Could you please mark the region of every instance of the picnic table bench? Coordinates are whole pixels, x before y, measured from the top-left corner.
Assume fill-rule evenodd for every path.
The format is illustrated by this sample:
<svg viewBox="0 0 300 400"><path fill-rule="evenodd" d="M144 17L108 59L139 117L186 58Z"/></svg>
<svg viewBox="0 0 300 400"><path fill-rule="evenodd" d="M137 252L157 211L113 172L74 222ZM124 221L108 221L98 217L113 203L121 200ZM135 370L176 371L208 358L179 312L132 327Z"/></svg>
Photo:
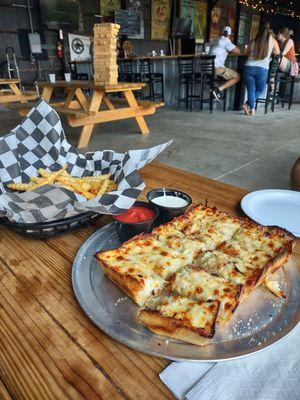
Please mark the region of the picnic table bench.
<svg viewBox="0 0 300 400"><path fill-rule="evenodd" d="M146 85L143 83L118 83L114 85L103 85L88 81L75 81L68 82L64 81L48 82L38 82L39 87L43 89L41 96L60 114L66 115L68 123L71 127L83 127L81 133L78 145L78 148L83 148L88 145L94 125L100 123L130 118L134 118L142 134L149 134L149 129L144 118L145 115L149 115L155 112L157 107L163 106L164 102L150 102L144 101L138 102L135 97L133 91L140 90ZM51 101L53 94L55 88L61 88L65 90L66 96L64 101ZM123 99L117 99L117 101L112 101L107 95L111 93L123 93ZM26 115L29 105L18 107L21 115ZM84 91L92 88L93 92L90 98ZM122 103L126 106L117 108L114 105ZM99 109L103 103L106 109Z"/></svg>
<svg viewBox="0 0 300 400"><path fill-rule="evenodd" d="M19 86L20 82L19 79L0 79L0 104L3 104L17 102L25 103L29 100L33 100L37 99L37 93L34 91L21 91L20 87Z"/></svg>

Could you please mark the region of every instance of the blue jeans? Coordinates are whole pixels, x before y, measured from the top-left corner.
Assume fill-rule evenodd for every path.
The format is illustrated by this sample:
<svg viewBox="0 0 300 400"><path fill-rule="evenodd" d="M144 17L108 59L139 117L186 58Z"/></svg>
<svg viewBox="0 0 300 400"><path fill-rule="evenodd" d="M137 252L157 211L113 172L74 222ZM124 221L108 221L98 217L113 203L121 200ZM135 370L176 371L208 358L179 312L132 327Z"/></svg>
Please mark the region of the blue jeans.
<svg viewBox="0 0 300 400"><path fill-rule="evenodd" d="M252 111L255 107L256 99L260 97L264 91L267 80L268 74L268 69L260 67L252 66L248 66L244 66L243 76L247 89L248 95L248 99L246 103Z"/></svg>

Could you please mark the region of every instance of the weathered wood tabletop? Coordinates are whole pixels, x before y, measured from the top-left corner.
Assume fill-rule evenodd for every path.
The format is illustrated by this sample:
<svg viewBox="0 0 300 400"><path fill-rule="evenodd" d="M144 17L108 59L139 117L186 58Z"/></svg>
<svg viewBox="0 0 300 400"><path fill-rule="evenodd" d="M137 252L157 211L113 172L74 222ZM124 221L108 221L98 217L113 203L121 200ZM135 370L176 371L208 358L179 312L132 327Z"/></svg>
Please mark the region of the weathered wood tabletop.
<svg viewBox="0 0 300 400"><path fill-rule="evenodd" d="M73 259L82 243L97 229L110 221L110 217L106 216L86 228L65 235L43 240L33 240L20 236L1 226L0 243L0 399L52 400L77 399L143 399L171 399L172 395L159 379L157 374L170 362L132 350L108 337L92 324L81 310L74 297L71 284L71 271ZM240 215L239 201L247 191L157 163L152 163L141 171L147 185L147 191L156 187L175 187L187 192L192 196L194 203L208 201L208 205L215 205L221 209ZM295 248L295 252L300 255L299 241Z"/></svg>

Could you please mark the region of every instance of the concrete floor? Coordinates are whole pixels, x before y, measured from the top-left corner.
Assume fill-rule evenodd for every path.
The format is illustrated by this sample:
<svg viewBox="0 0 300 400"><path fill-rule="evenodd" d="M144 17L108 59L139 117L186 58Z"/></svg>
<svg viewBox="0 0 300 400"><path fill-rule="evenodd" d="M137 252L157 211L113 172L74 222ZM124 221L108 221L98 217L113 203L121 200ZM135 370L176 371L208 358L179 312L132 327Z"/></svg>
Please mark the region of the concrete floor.
<svg viewBox="0 0 300 400"><path fill-rule="evenodd" d="M293 105L292 110L277 108L275 112L264 115L260 110L255 117L247 117L238 112L214 112L211 116L206 110L200 113L194 112L179 111L168 109L159 109L156 114L146 118L151 131L150 135L139 135L134 120L126 120L98 125L94 131L87 151L108 148L120 151L148 147L174 138L173 144L160 156L159 161L179 168L251 190L263 188L289 188L289 174L295 160L300 154L300 105ZM0 113L0 135L6 134L17 125L21 119L16 112L8 111L1 108ZM68 140L75 145L80 132L79 128L72 128L63 123Z"/></svg>

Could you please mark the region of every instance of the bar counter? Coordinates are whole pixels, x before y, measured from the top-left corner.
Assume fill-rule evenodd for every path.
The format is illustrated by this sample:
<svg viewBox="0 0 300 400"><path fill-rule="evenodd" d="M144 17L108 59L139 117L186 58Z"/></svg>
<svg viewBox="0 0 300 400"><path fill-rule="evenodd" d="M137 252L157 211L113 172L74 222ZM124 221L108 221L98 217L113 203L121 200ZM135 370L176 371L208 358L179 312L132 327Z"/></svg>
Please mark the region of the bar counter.
<svg viewBox="0 0 300 400"><path fill-rule="evenodd" d="M134 61L150 59L153 63L153 72L158 72L163 73L164 79L164 90L165 96L164 101L166 106L170 106L172 107L177 106L178 90L178 80L179 76L178 65L178 58L196 58L204 55L199 54L187 54L189 55L171 56L173 55L166 56L142 57L130 58ZM241 97L243 96L242 84L241 82L228 90L227 103L227 110L240 110ZM239 55L229 54L226 61L226 66L235 70L241 72L246 56L243 54ZM137 73L138 63L133 63L134 71ZM221 105L221 104L214 105L215 108L221 109Z"/></svg>
<svg viewBox="0 0 300 400"><path fill-rule="evenodd" d="M137 62L133 62L133 66L134 72L138 72L138 60L150 60L154 63L153 68L154 72L159 72L163 73L164 79L164 91L165 97L164 101L166 106L171 107L177 106L178 88L178 58L184 58L201 57L201 54L190 54L186 55L171 55L150 57L148 56L140 56L133 58L128 58L131 60ZM240 110L242 99L244 99L244 88L241 80L237 85L228 89L227 102L227 110ZM247 56L244 54L239 55L229 54L226 61L226 66L235 70L241 73ZM91 62L85 62L78 62L78 72L86 72L91 80L93 75ZM300 86L297 78L294 93L294 102L300 102ZM221 109L221 104L215 104L214 109Z"/></svg>

